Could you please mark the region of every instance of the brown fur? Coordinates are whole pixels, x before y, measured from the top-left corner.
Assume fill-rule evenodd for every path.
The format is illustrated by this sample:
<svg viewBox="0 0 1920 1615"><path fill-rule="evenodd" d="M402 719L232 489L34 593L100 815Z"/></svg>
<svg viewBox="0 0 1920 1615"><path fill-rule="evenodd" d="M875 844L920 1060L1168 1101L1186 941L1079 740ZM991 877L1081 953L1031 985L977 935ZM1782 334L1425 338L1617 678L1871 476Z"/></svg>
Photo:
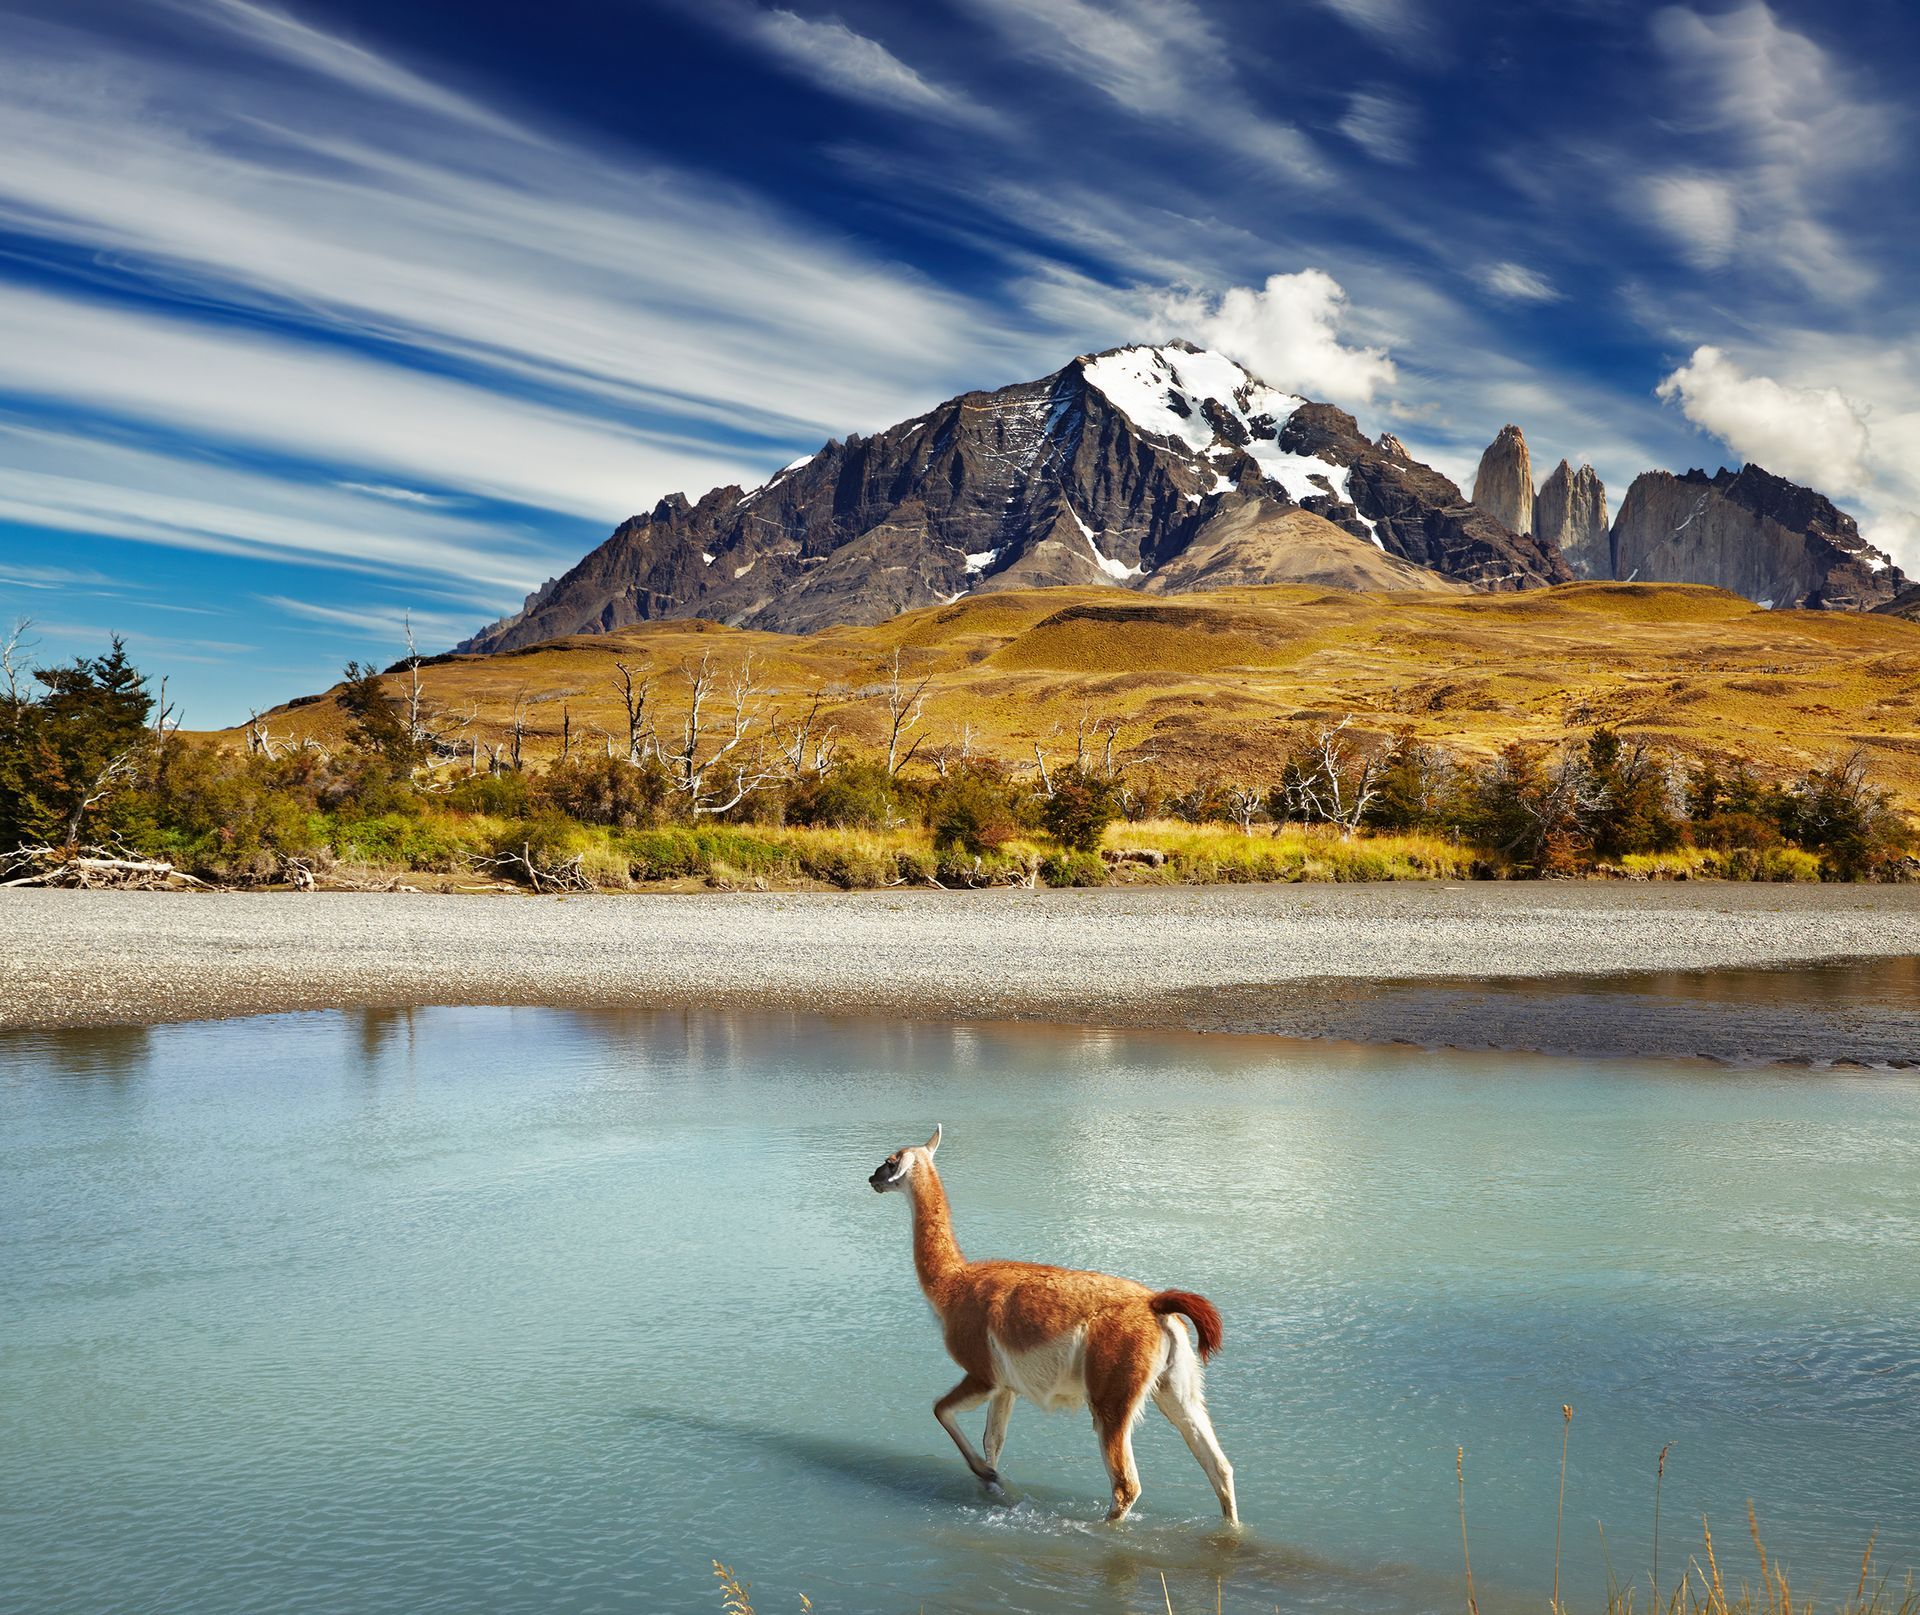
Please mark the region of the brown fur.
<svg viewBox="0 0 1920 1615"><path fill-rule="evenodd" d="M998 1384L991 1341L1012 1353L1024 1353L1078 1329L1084 1329L1086 1393L1113 1488L1112 1519L1123 1517L1141 1493L1131 1450L1131 1432L1149 1395L1165 1393L1154 1381L1163 1360L1165 1315L1180 1314L1192 1321L1203 1361L1219 1348L1223 1334L1219 1312L1205 1298L1182 1290L1153 1291L1142 1283L1106 1274L1010 1260L967 1261L954 1239L949 1202L929 1153L918 1152L905 1186L912 1200L914 1262L921 1289L941 1322L945 1347L966 1376L933 1409L975 1474L991 1484L999 1479L991 1463L996 1438L989 1433L989 1460L980 1459L954 1421L954 1416L996 1395L1010 1402L1012 1393ZM1192 1446L1186 1427L1169 1412ZM1222 1497L1230 1519L1234 1517L1228 1497Z"/></svg>
<svg viewBox="0 0 1920 1615"><path fill-rule="evenodd" d="M1191 1292L1168 1290L1154 1295L1148 1302L1150 1310L1159 1315L1177 1314L1186 1316L1195 1326L1198 1352L1203 1363L1219 1350L1223 1339L1223 1325L1217 1309L1205 1298Z"/></svg>

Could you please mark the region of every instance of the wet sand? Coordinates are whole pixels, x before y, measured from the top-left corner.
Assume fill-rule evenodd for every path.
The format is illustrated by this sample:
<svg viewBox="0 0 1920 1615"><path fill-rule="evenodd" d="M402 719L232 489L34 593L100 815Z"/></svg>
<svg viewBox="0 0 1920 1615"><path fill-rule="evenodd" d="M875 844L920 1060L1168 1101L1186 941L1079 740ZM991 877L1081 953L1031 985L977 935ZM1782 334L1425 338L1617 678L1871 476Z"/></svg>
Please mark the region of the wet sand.
<svg viewBox="0 0 1920 1615"><path fill-rule="evenodd" d="M461 1003L785 1009L928 1020L1002 1019L1575 1052L1697 1056L1739 1062L1902 1064L1920 1056L1920 888L1494 883L1110 889L1097 891L499 898L397 894L170 894L22 891L0 893L0 1027L99 1025L334 1007ZM1890 960L1872 968L1783 969L1834 960Z"/></svg>

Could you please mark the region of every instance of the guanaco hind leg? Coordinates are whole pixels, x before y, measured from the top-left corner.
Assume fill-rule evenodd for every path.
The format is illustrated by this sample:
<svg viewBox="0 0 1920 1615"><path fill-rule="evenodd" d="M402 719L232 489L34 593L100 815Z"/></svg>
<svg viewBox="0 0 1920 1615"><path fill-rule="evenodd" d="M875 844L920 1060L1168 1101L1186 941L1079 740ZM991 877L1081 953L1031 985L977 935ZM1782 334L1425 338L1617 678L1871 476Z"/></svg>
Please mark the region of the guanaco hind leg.
<svg viewBox="0 0 1920 1615"><path fill-rule="evenodd" d="M1169 1358L1152 1394L1156 1405L1182 1437L1206 1475L1217 1496L1224 1518L1231 1524L1238 1524L1233 1470L1215 1434L1205 1404L1202 1371L1183 1327L1169 1324Z"/></svg>
<svg viewBox="0 0 1920 1615"><path fill-rule="evenodd" d="M1203 1401L1198 1395L1184 1397L1163 1382L1153 1393L1155 1403L1182 1437L1205 1473L1216 1494L1225 1520L1230 1524L1238 1524L1233 1469L1219 1443Z"/></svg>
<svg viewBox="0 0 1920 1615"><path fill-rule="evenodd" d="M934 1404L934 1415L952 1439L975 1476L985 1483L998 1484L998 1477L991 1462L978 1454L958 1424L956 1415L977 1406L993 1394L994 1387L970 1373Z"/></svg>
<svg viewBox="0 0 1920 1615"><path fill-rule="evenodd" d="M1016 1394L1005 1386L993 1390L989 1404L984 1439L984 1454L987 1464L997 1471Z"/></svg>

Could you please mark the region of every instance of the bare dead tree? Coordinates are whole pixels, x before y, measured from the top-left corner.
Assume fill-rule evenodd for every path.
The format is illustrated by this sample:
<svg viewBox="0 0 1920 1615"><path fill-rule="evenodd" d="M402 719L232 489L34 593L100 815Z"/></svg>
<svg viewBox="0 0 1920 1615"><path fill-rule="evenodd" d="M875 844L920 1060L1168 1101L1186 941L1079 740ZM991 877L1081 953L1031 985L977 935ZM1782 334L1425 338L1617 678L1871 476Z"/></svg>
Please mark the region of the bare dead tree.
<svg viewBox="0 0 1920 1615"><path fill-rule="evenodd" d="M838 760L837 726L820 722L826 691L817 685L810 693L808 704L793 725L779 740L780 752L787 770L796 778L807 777L824 778Z"/></svg>
<svg viewBox="0 0 1920 1615"><path fill-rule="evenodd" d="M1263 810L1266 793L1255 787L1234 786L1227 789L1228 807L1234 821L1246 836L1251 836L1253 823Z"/></svg>
<svg viewBox="0 0 1920 1615"><path fill-rule="evenodd" d="M409 609L402 615L407 652L405 661L408 677L406 704L406 719L409 742L417 751L430 745L438 738L430 734L425 720L424 695L421 667Z"/></svg>
<svg viewBox="0 0 1920 1615"><path fill-rule="evenodd" d="M1350 713L1337 724L1318 728L1306 767L1301 770L1295 788L1300 804L1314 816L1338 826L1347 837L1357 829L1367 809L1379 794L1375 779L1379 765L1376 756L1360 752L1344 735L1354 721Z"/></svg>
<svg viewBox="0 0 1920 1615"><path fill-rule="evenodd" d="M569 707L563 702L562 709L562 726L560 762L565 763L570 759L572 740L572 727Z"/></svg>
<svg viewBox="0 0 1920 1615"><path fill-rule="evenodd" d="M723 692L708 652L697 663L683 663L681 673L688 690L687 713L682 731L671 749L662 744L661 755L673 775L674 788L687 798L690 813L696 817L727 812L782 774L782 757L748 741L763 739L768 728L755 701L751 659L744 661Z"/></svg>
<svg viewBox="0 0 1920 1615"><path fill-rule="evenodd" d="M1056 788L1048 767L1046 756L1038 741L1032 745L1042 794L1050 799L1056 794Z"/></svg>
<svg viewBox="0 0 1920 1615"><path fill-rule="evenodd" d="M943 779L948 778L952 769L965 765L972 757L974 733L972 723L968 721L962 723L956 739L942 744L932 749L929 755L938 776Z"/></svg>
<svg viewBox="0 0 1920 1615"><path fill-rule="evenodd" d="M270 760L274 757L273 738L270 731L257 711L251 711L246 731L248 754L262 756Z"/></svg>
<svg viewBox="0 0 1920 1615"><path fill-rule="evenodd" d="M926 692L934 680L931 671L916 684L909 685L902 675L902 650L897 646L891 658L888 682L883 691L890 722L887 755L887 770L889 778L895 777L920 749L924 734L916 738L903 754L902 749L907 734L919 725L924 715Z"/></svg>
<svg viewBox="0 0 1920 1615"><path fill-rule="evenodd" d="M4 681L6 706L12 711L26 704L26 697L22 692L22 678L25 660L39 642L29 637L34 624L31 617L23 615L16 618L4 641L0 641L0 681Z"/></svg>
<svg viewBox="0 0 1920 1615"><path fill-rule="evenodd" d="M521 772L523 765L523 749L530 696L524 685L515 694L509 734L509 754L512 772Z"/></svg>
<svg viewBox="0 0 1920 1615"><path fill-rule="evenodd" d="M106 762L77 801L66 827L66 845L78 845L82 825L87 813L106 802L136 770L147 745L144 738L141 743L122 752Z"/></svg>
<svg viewBox="0 0 1920 1615"><path fill-rule="evenodd" d="M616 662L615 667L627 723L627 761L634 766L641 765L655 745L654 720L649 708L652 685L651 676L643 677L636 682L634 671L628 664Z"/></svg>

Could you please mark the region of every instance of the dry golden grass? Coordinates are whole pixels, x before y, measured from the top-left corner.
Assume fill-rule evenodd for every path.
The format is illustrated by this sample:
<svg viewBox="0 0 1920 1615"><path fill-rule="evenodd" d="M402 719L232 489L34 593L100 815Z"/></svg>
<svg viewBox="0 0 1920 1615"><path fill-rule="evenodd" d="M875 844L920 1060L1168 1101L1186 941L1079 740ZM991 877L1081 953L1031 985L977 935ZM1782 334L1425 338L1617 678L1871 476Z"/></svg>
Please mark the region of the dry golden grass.
<svg viewBox="0 0 1920 1615"><path fill-rule="evenodd" d="M425 669L427 695L442 709L476 709L482 738L500 739L518 700L528 708L528 755L541 759L557 750L564 708L578 744L601 745L597 730L624 735L612 664L622 660L653 672L665 729L681 711L676 670L707 651L725 668L753 657L756 683L773 708L790 713L816 688L829 692L830 720L857 750L881 744L885 715L873 691L896 648L913 677L932 674L926 744L950 740L971 724L976 752L1029 761L1037 743L1058 759L1084 712L1120 721L1122 743L1156 755L1158 772L1173 783L1208 775L1271 776L1280 758L1319 718L1348 714L1377 735L1406 728L1473 758L1512 740L1545 741L1605 723L1691 756L1749 754L1765 769L1797 773L1860 744L1869 752L1875 774L1909 805L1920 805L1920 625L1892 617L1764 610L1725 592L1689 585L1579 584L1516 595L1356 594L1289 586L1146 598L1098 587L993 593L907 614L882 625L791 637L681 621L559 641L505 656L464 658ZM344 721L330 697L275 711L268 724L281 737L338 738Z"/></svg>

